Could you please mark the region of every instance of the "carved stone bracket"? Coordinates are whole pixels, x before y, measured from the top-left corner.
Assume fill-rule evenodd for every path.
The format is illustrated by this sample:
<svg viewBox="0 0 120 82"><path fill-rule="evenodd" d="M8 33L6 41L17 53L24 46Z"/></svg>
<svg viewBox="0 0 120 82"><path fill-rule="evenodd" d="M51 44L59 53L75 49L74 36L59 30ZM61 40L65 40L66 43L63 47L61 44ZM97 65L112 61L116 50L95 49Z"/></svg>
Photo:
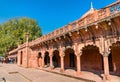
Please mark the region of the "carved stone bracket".
<svg viewBox="0 0 120 82"><path fill-rule="evenodd" d="M66 48L64 46L62 49L63 53L64 52Z"/></svg>
<svg viewBox="0 0 120 82"><path fill-rule="evenodd" d="M69 32L69 36L72 36L72 34L73 33Z"/></svg>
<svg viewBox="0 0 120 82"><path fill-rule="evenodd" d="M103 52L102 56L103 54L103 57L108 57L110 53L109 51L107 52Z"/></svg>
<svg viewBox="0 0 120 82"><path fill-rule="evenodd" d="M60 55L60 57L64 57L65 55L64 51L62 55Z"/></svg>
<svg viewBox="0 0 120 82"><path fill-rule="evenodd" d="M82 54L82 52L80 52L75 56L81 56Z"/></svg>

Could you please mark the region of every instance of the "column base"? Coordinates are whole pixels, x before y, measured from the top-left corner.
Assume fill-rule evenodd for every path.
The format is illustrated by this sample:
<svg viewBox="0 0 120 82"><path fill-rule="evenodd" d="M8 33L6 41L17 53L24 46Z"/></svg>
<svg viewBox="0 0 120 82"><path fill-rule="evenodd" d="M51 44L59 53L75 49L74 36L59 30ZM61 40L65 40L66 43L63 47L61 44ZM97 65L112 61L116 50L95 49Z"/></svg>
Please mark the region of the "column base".
<svg viewBox="0 0 120 82"><path fill-rule="evenodd" d="M60 73L61 71L63 74L64 70L65 69L60 69Z"/></svg>
<svg viewBox="0 0 120 82"><path fill-rule="evenodd" d="M81 71L77 71L76 73L77 75L81 75L83 73Z"/></svg>
<svg viewBox="0 0 120 82"><path fill-rule="evenodd" d="M111 80L111 79L110 75L104 75L103 78L103 80Z"/></svg>
<svg viewBox="0 0 120 82"><path fill-rule="evenodd" d="M44 66L41 66L41 69L44 69Z"/></svg>
<svg viewBox="0 0 120 82"><path fill-rule="evenodd" d="M51 65L49 69L50 71L54 69L53 65L52 67Z"/></svg>

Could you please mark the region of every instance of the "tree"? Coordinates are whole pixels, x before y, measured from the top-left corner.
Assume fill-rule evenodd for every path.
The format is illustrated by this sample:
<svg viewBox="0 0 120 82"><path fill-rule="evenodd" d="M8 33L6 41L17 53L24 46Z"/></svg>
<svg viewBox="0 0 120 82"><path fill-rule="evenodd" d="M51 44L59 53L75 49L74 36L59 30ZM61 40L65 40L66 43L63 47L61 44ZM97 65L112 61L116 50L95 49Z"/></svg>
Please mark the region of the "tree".
<svg viewBox="0 0 120 82"><path fill-rule="evenodd" d="M42 34L41 29L36 20L34 20L29 18L23 17L25 18L17 18L11 19L6 22L5 23L0 25L0 37L1 35L0 39L0 43L1 41L0 46L0 54L3 54L13 49L17 48L18 40L20 40L22 44L23 43L26 41L26 33L29 32L30 34L30 41L35 39L41 36L42 36Z"/></svg>

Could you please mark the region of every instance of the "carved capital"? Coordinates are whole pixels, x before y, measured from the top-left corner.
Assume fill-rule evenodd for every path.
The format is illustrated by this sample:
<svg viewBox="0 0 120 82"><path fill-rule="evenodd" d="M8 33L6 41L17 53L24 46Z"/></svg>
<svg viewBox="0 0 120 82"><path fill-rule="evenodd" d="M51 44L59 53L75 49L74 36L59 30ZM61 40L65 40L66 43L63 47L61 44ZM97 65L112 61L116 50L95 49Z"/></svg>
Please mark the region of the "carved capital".
<svg viewBox="0 0 120 82"><path fill-rule="evenodd" d="M65 55L65 54L64 52L61 56L60 54L60 57L64 57Z"/></svg>
<svg viewBox="0 0 120 82"><path fill-rule="evenodd" d="M110 53L111 52L103 52L102 56L103 54L103 57L108 57Z"/></svg>
<svg viewBox="0 0 120 82"><path fill-rule="evenodd" d="M53 57L52 53L51 55L50 53L49 57Z"/></svg>
<svg viewBox="0 0 120 82"><path fill-rule="evenodd" d="M69 36L72 36L72 34L73 33L69 32Z"/></svg>
<svg viewBox="0 0 120 82"><path fill-rule="evenodd" d="M64 52L66 48L64 46L62 49L63 53Z"/></svg>
<svg viewBox="0 0 120 82"><path fill-rule="evenodd" d="M80 57L82 54L82 52L80 52L75 56Z"/></svg>

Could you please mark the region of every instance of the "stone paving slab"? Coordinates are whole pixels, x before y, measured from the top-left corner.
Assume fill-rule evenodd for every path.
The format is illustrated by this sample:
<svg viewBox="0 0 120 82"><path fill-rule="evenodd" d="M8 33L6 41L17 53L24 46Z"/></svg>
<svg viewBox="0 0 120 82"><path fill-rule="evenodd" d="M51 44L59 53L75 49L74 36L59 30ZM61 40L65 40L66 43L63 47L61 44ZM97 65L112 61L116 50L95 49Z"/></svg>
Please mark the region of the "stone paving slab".
<svg viewBox="0 0 120 82"><path fill-rule="evenodd" d="M44 70L45 71L41 70L40 70L32 68L26 68L20 67L16 65L12 64L0 64L0 70L3 70L1 71L0 72L0 77L4 77L2 76L7 75L7 78L5 79L9 80L6 82L12 82L10 81L15 82L91 82L93 81L89 81L83 80L85 81L75 78L74 78L71 76L68 75L71 73L71 70L67 70L63 73L60 72L58 68L57 70L55 69L52 71L48 71L48 69ZM100 79L97 75L89 72L82 72L82 75L76 77L80 77L78 78L82 77L86 79L86 78L89 79L89 78L96 79L96 82L120 82L120 77L111 75L111 79L107 81L97 80ZM76 72L72 72L74 73ZM76 74L72 74L74 75Z"/></svg>
<svg viewBox="0 0 120 82"><path fill-rule="evenodd" d="M4 72L4 76L5 75L4 71L5 72L9 75L11 75L14 77L11 78L10 76L8 80L8 77L5 78L9 81L8 82L31 82L29 81L34 82L86 82L84 81L73 78L66 77L61 75L51 73L40 70L35 69L31 68L26 68L28 69L20 67L19 67L16 65L11 65L13 64L9 65L11 64L6 65L8 64L4 65L6 64L2 65L1 70L5 69L4 70L3 74ZM23 81L24 78L25 80L26 78L26 80ZM22 80L21 76L22 78L23 76L23 78ZM16 74L17 72L17 76Z"/></svg>

